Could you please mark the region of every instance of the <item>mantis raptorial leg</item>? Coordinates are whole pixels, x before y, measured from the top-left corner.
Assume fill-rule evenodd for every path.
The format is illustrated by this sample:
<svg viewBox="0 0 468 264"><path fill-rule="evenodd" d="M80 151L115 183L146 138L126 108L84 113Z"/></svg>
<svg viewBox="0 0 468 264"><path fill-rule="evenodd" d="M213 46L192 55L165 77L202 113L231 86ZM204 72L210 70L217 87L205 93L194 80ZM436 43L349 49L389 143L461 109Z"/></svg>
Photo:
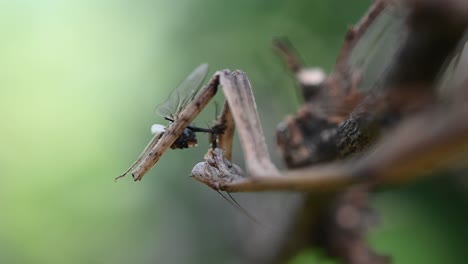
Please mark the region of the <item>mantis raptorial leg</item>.
<svg viewBox="0 0 468 264"><path fill-rule="evenodd" d="M376 184L381 183L389 184L414 179L431 170L445 167L457 160L462 160L468 146L468 127L465 122L468 118L468 107L461 104L455 105L449 109L442 108L435 111L423 112L404 122L388 136L383 138L361 158L333 162L323 165L318 165L282 172L278 172L271 161L267 152L262 131L259 126L256 108L247 106L255 104L249 85L246 74L238 71L231 73L225 70L219 77L228 102L228 108L218 120L235 120L244 152L247 171L247 175L243 175L240 169L228 159L224 153L230 153L233 133L226 133L220 136L220 148L209 151L205 157L206 161L196 164L192 171L192 177L216 190L232 192L281 191L308 191L325 192L343 189L351 184L370 180ZM227 123L227 128L234 130L234 124ZM423 125L428 122L432 124L430 129ZM440 153L451 153L441 157ZM418 135L417 140L410 135Z"/></svg>
<svg viewBox="0 0 468 264"><path fill-rule="evenodd" d="M126 171L114 179L116 181L121 178L126 176L129 173L144 160L147 156L149 152L156 144L163 134L164 132L163 133L159 133L154 135L152 139L150 141L136 160Z"/></svg>

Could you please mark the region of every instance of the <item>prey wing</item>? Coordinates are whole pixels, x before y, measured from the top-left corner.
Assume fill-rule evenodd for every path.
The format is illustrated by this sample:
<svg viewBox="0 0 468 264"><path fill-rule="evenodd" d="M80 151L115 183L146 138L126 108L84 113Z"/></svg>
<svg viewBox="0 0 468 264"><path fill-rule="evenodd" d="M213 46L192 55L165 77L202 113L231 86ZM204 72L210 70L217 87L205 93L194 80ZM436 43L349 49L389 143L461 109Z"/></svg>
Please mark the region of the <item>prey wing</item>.
<svg viewBox="0 0 468 264"><path fill-rule="evenodd" d="M201 64L196 68L173 90L169 96L166 101L156 107L156 113L162 117L169 117L173 119L176 119L181 110L185 108L186 105L194 99L200 90L202 84L207 75L208 71L208 64Z"/></svg>

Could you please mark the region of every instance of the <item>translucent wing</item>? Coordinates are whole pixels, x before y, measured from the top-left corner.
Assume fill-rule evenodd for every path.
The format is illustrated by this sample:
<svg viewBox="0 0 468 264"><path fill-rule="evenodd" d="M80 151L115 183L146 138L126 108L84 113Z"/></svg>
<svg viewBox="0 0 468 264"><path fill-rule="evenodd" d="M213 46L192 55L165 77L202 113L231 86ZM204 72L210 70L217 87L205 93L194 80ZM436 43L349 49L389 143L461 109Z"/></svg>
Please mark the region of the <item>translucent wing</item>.
<svg viewBox="0 0 468 264"><path fill-rule="evenodd" d="M396 55L407 35L407 31L403 21L406 15L405 10L396 6L389 5L378 15L366 29L364 34L359 37L346 62L349 69L359 77L358 89L364 92L377 90L381 85L392 65ZM349 91L345 90L340 92L323 93L327 98L321 98L320 108L326 114L330 116L335 115L345 117L355 108L356 101L350 99Z"/></svg>
<svg viewBox="0 0 468 264"><path fill-rule="evenodd" d="M407 38L408 33L405 21L408 11L401 7L389 5L375 20L355 47L348 61L349 66L353 69L357 69L361 71L363 78L359 85L359 89L365 91L372 89L379 89L383 80L387 73L390 65L394 62L396 54L399 50L403 41ZM449 89L455 89L455 87L462 87L461 84L466 78L466 70L468 66L468 31L465 31L465 36L461 41L453 57L446 66L439 78L439 93L444 97L455 97L458 91L449 91Z"/></svg>
<svg viewBox="0 0 468 264"><path fill-rule="evenodd" d="M462 89L466 89L464 84L462 83L467 81L466 73L468 68L468 31L466 31L464 37L460 42L457 49L454 53L453 57L445 70L441 76L441 81L438 88L439 94L446 100L452 100L456 98L464 98L459 96L459 95L463 93Z"/></svg>
<svg viewBox="0 0 468 264"><path fill-rule="evenodd" d="M205 78L208 72L208 64L201 64L190 73L187 78L183 81L173 90L169 96L166 101L156 107L157 114L163 117L171 117L172 119L176 119L181 110L184 109L187 104L195 98L198 93Z"/></svg>
<svg viewBox="0 0 468 264"><path fill-rule="evenodd" d="M407 31L403 21L406 15L405 10L392 6L388 6L375 20L367 30L363 37L359 40L350 57L348 63L352 69L356 69L360 71L365 78L361 81L359 89L365 91L377 88L387 72L389 65L391 65L398 50L401 46L402 41L406 38Z"/></svg>

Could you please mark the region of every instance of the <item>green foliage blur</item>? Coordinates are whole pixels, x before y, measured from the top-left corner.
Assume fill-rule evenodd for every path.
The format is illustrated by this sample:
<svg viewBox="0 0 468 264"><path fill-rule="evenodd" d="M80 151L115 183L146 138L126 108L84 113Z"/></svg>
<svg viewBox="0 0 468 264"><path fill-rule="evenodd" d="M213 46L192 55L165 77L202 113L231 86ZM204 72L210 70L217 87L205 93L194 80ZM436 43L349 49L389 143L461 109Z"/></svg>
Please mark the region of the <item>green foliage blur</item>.
<svg viewBox="0 0 468 264"><path fill-rule="evenodd" d="M227 68L244 70L250 76L270 150L274 153L274 126L287 114L293 113L299 104L292 79L274 53L270 43L273 37L288 36L309 64L331 69L348 25L355 23L371 1L277 1L248 0L228 1L202 0L157 1L21 0L0 2L0 169L0 263L237 263L231 248L242 240L231 241L236 229L228 223L239 214L214 192L187 177L194 164L201 161L208 145L206 136L199 136L200 148L168 152L141 182L135 183L128 177L115 184L113 179L130 165L150 139L149 126L154 123L165 123L153 110L198 63L210 63L211 71ZM371 240L381 252L392 254L397 263L458 263L467 241L468 231L460 232L456 208L446 208L459 198L453 191L431 194L432 184L401 190L385 192L377 197L376 204L382 214L382 227L371 235ZM215 108L211 104L197 120L202 127L214 118ZM306 263L317 256L297 258L293 263ZM242 163L241 149L236 145L236 161ZM220 94L216 100L221 104L223 99ZM466 208L466 199L459 206Z"/></svg>

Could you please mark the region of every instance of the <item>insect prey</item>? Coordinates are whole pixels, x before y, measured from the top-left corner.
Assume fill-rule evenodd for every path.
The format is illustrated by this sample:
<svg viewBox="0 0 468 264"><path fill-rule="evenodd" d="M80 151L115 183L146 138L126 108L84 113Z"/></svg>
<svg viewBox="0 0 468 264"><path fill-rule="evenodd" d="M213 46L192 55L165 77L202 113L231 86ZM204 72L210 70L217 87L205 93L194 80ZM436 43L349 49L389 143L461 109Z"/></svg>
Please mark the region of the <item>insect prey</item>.
<svg viewBox="0 0 468 264"><path fill-rule="evenodd" d="M194 127L190 123L216 93L217 84L213 85L210 84L201 90L202 84L206 77L208 72L208 64L201 64L190 73L171 93L166 101L156 107L156 113L171 123L167 126L159 124L153 124L151 127L151 132L154 136L133 164L122 174L115 179L117 180L125 176L131 172L135 180L140 180L148 170L152 168L169 146L171 149L183 149L197 146L197 139L195 133L199 132L215 134L220 134L223 132L221 127L205 128Z"/></svg>

